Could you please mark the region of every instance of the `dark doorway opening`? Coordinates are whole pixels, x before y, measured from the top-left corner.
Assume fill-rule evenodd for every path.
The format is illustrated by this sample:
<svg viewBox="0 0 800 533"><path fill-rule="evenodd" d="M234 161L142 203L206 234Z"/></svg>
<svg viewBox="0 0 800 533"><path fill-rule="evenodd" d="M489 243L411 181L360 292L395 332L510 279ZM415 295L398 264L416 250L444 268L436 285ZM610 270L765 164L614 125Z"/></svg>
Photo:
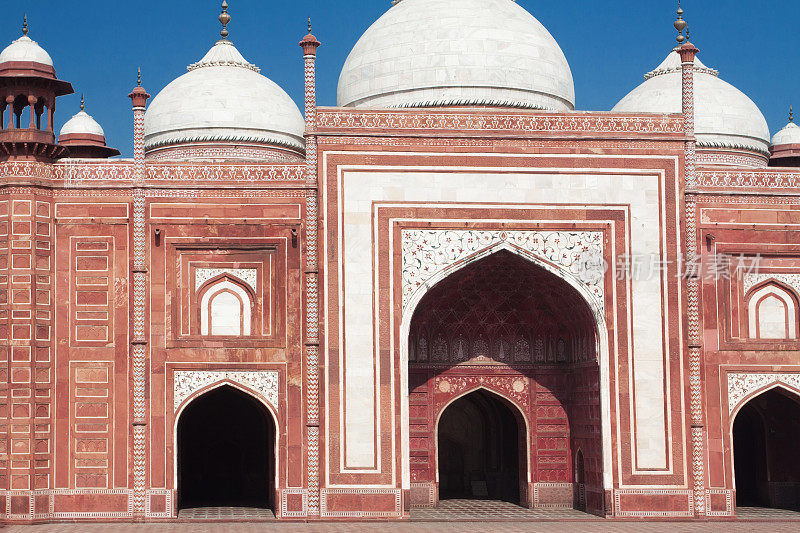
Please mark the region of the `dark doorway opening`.
<svg viewBox="0 0 800 533"><path fill-rule="evenodd" d="M178 452L178 509L206 507L238 507L273 508L274 456L275 429L270 415L264 406L252 397L230 386L222 386L199 397L186 407L179 420L177 436Z"/></svg>
<svg viewBox="0 0 800 533"><path fill-rule="evenodd" d="M749 401L737 414L733 427L733 445L736 488L736 502L738 507L763 507L800 510L800 463L797 459L797 444L800 440L800 405L794 396L780 389L773 389Z"/></svg>
<svg viewBox="0 0 800 533"><path fill-rule="evenodd" d="M477 391L457 400L445 409L440 419L438 429L439 499L474 499L499 500L520 504L520 482L521 466L527 463L520 461L520 444L524 442L524 426L518 419L519 415L500 397L482 390Z"/></svg>

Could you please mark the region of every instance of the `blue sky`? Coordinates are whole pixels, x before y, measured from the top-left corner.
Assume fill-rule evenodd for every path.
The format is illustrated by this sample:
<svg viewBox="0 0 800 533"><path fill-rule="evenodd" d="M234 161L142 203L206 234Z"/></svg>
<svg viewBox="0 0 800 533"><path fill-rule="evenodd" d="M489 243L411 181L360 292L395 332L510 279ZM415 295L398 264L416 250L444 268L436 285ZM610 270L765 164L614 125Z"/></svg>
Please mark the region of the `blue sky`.
<svg viewBox="0 0 800 533"><path fill-rule="evenodd" d="M142 66L145 88L153 95L186 70L185 66L200 59L219 37L219 0L80 0L27 0L3 2L0 24L0 47L19 37L23 13L28 12L31 36L52 55L59 78L72 82L77 94L59 98L56 122L57 129L79 109L80 94L85 92L88 111L104 126L109 144L120 149L125 157L132 154L131 108L127 95L136 83L136 67ZM675 44L672 25L677 5L673 0L518 0L549 29L564 50L575 79L578 110L608 110L641 81L644 73L656 67ZM773 133L785 125L790 102L800 110L800 1L776 0L767 4L754 0L684 0L685 17L690 24L692 41L701 49L701 60L751 97L765 114ZM283 88L302 106L303 90L302 56L297 43L304 34L307 16L312 16L315 35L324 43L318 54L318 98L320 105L335 105L338 74L349 52L364 30L391 6L390 0L313 0L279 2L275 0L229 0L231 39L245 57Z"/></svg>

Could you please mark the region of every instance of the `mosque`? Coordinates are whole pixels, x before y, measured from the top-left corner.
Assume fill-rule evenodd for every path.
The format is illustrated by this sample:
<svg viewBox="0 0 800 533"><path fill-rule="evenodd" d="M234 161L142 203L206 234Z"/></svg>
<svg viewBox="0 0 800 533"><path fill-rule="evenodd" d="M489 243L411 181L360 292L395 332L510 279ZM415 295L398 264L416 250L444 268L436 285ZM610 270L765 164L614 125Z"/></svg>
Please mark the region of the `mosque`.
<svg viewBox="0 0 800 533"><path fill-rule="evenodd" d="M317 107L315 63L319 42L310 29L300 43L305 77L304 112L236 48L228 34L228 5L223 3L221 40L152 99L140 82L131 92L134 159L122 159L84 106L55 134L56 99L75 90L58 76L52 59L27 28L0 53L0 510L10 522L146 520L223 516L290 520L407 519L416 513L501 505L534 519L541 509L568 517L728 519L763 509L800 510L800 338L800 128L792 122L771 138L767 122L753 101L701 61L678 11L677 44L611 112L576 111L572 73L563 51L545 27L513 0L396 0L357 42L340 73L337 107Z"/></svg>

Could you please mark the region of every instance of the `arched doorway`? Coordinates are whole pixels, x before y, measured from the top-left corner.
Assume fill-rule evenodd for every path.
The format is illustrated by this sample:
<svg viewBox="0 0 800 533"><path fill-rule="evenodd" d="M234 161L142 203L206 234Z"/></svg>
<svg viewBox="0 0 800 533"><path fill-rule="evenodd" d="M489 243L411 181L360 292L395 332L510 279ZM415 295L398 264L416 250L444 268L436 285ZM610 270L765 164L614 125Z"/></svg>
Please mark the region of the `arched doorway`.
<svg viewBox="0 0 800 533"><path fill-rule="evenodd" d="M179 419L177 431L178 477L178 509L207 507L231 507L274 508L275 444L275 428L271 415L258 400L231 386L225 385L208 392L191 402L184 410Z"/></svg>
<svg viewBox="0 0 800 533"><path fill-rule="evenodd" d="M513 503L520 503L520 474L527 471L526 465L520 463L526 460L524 423L518 410L499 397L484 390L479 390L460 398L448 406L441 415L438 426L438 456L439 500L469 498L507 501Z"/></svg>
<svg viewBox="0 0 800 533"><path fill-rule="evenodd" d="M800 398L780 387L768 391L752 399L739 410L733 425L733 446L737 507L764 507L800 510L800 463L797 459L797 445L800 440Z"/></svg>
<svg viewBox="0 0 800 533"><path fill-rule="evenodd" d="M511 251L501 250L470 263L441 280L420 299L409 322L409 445L413 507L430 507L457 494L472 498L492 498L545 508L575 507L576 476L574 466L575 450L581 449L584 465L582 470L587 510L602 515L604 508L600 406L600 370L597 356L598 340L594 312L579 291L558 275ZM484 439L486 425L511 433L525 427L530 433L521 443L515 463L523 469L514 475L492 473L468 458L479 455L482 448L506 445ZM441 434L453 418L470 421L472 434ZM457 399L472 389L491 389L518 406L519 418L508 409L508 403L486 392ZM486 490L480 490L481 477L486 477ZM437 417L452 402L439 423ZM434 442L438 436L439 464ZM490 483L502 483L502 487L491 488ZM510 447L503 457L511 458ZM515 427L509 418L518 418Z"/></svg>

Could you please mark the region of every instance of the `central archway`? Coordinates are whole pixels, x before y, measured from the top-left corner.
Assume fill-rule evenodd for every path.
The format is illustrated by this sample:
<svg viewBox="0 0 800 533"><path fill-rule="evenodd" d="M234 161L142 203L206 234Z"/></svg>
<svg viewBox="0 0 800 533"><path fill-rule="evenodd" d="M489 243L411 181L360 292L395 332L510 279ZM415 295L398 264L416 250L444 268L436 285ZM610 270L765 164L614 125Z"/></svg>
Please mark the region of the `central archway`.
<svg viewBox="0 0 800 533"><path fill-rule="evenodd" d="M190 403L181 414L177 429L178 463L178 509L209 507L229 507L274 508L274 493L275 459L274 455L275 427L271 416L265 407L253 397L229 385L223 385L204 394Z"/></svg>
<svg viewBox="0 0 800 533"><path fill-rule="evenodd" d="M510 501L527 506L550 508L580 507L597 514L604 513L604 488L601 391L598 349L600 342L594 308L573 284L560 276L556 267L545 267L509 250L502 249L469 262L436 283L420 299L410 319L408 335L409 453L412 507L436 506L439 500L461 495ZM525 427L526 439L518 439L517 476L500 475L473 459L486 448L508 445L488 440L481 427L488 425L508 434ZM460 434L460 441L471 449L459 451L459 439L441 433L451 417L469 420L475 435ZM487 390L476 397L458 398L477 389ZM511 447L504 452L491 461L514 456ZM433 443L438 436L439 440L439 466ZM515 425L507 423L509 411L518 421ZM492 489L490 483L502 481L503 487ZM480 484L481 478L486 478L486 490L480 490ZM443 410L452 403L456 407L452 413ZM574 463L576 455L582 459L580 469ZM441 426L437 424L438 414L443 412ZM510 464L499 468L511 471Z"/></svg>

